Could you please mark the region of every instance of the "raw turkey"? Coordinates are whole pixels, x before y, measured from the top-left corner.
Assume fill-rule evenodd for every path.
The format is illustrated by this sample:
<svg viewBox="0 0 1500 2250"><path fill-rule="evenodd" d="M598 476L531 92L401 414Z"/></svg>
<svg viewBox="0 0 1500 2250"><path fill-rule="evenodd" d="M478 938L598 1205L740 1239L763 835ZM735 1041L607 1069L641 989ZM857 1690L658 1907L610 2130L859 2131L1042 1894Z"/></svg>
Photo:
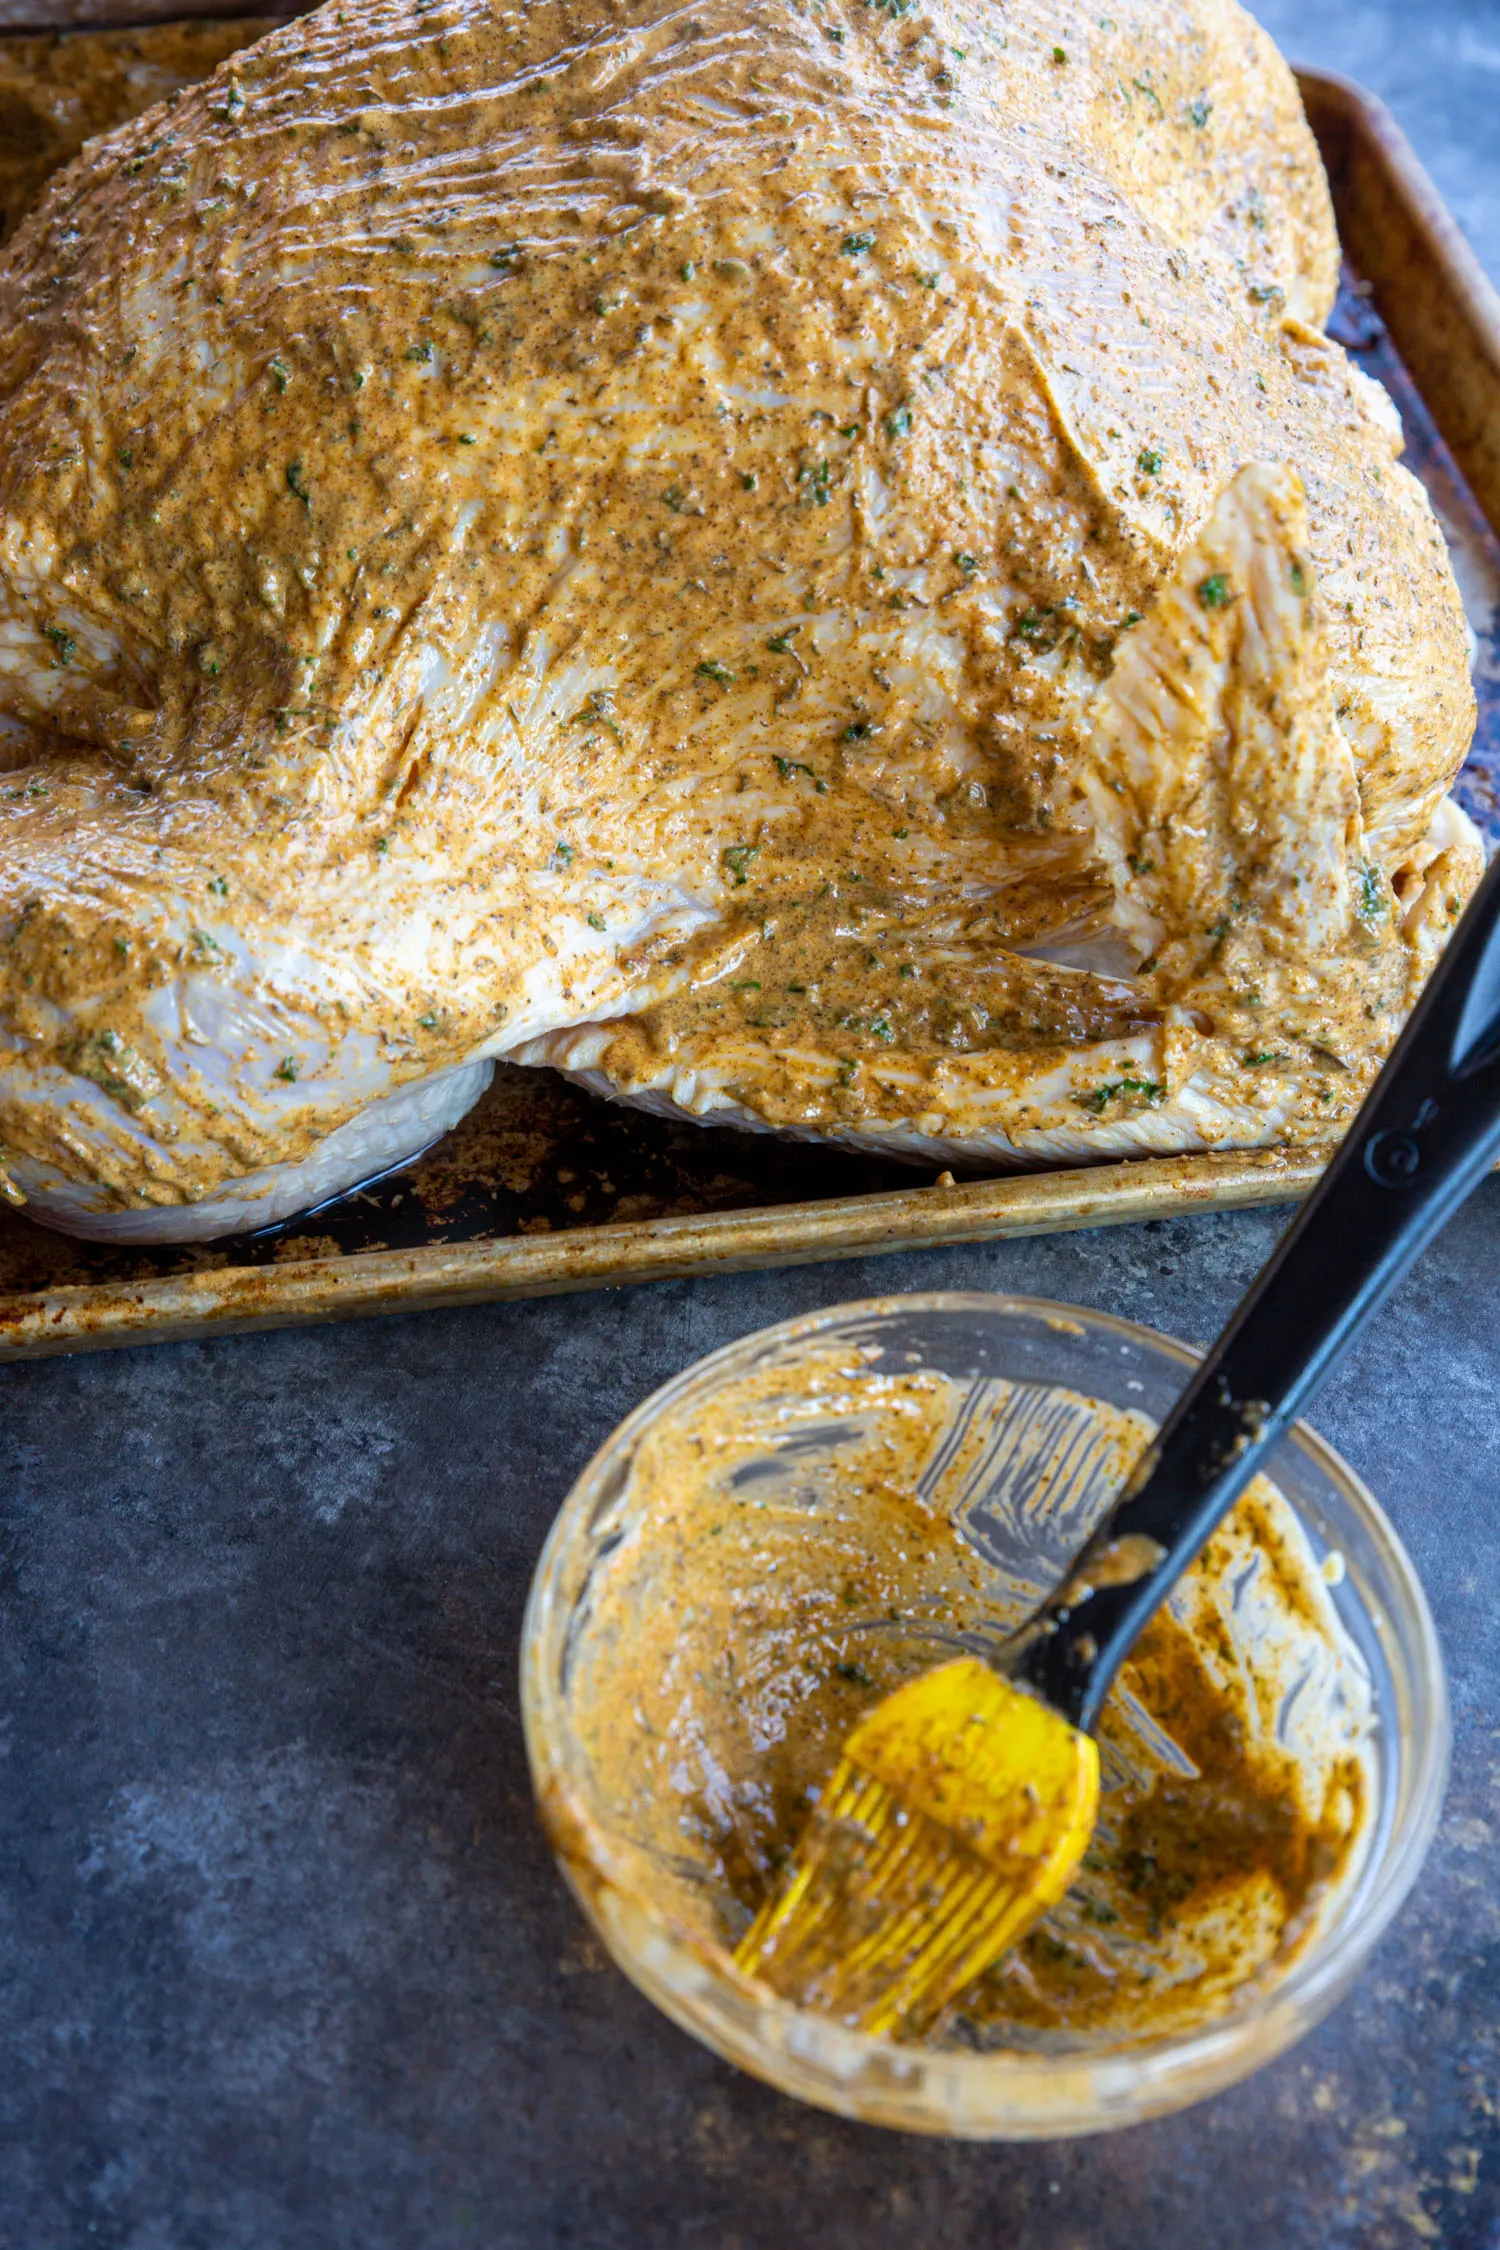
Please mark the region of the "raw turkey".
<svg viewBox="0 0 1500 2250"><path fill-rule="evenodd" d="M1102 17L1029 1L539 1L526 5L327 5L234 56L210 79L83 150L0 261L0 1142L8 1191L48 1224L121 1240L203 1237L269 1223L411 1153L476 1099L496 1055L563 1068L603 1091L670 1111L974 1166L1329 1139L1347 1123L1480 870L1478 838L1446 795L1473 726L1463 619L1441 539L1384 398L1322 333L1337 270L1328 195L1290 74L1232 0L1154 0Z"/></svg>

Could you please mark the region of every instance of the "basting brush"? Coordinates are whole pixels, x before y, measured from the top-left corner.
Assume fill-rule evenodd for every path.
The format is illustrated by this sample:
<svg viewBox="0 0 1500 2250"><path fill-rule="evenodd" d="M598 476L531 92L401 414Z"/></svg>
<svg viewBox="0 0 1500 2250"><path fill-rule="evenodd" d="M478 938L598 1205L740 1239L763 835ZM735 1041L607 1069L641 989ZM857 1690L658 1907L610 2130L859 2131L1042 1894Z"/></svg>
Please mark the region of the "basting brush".
<svg viewBox="0 0 1500 2250"><path fill-rule="evenodd" d="M1400 1039L1322 1180L1208 1354L1126 1486L1059 1586L991 1664L965 1656L900 1687L857 1724L796 1848L788 1875L736 1949L737 1966L781 1995L874 2034L917 2037L1065 1891L1090 1839L1098 1798L1098 1759L1092 1733L1117 1670L1150 1617L1366 1321L1500 1154L1500 859L1477 890Z"/></svg>

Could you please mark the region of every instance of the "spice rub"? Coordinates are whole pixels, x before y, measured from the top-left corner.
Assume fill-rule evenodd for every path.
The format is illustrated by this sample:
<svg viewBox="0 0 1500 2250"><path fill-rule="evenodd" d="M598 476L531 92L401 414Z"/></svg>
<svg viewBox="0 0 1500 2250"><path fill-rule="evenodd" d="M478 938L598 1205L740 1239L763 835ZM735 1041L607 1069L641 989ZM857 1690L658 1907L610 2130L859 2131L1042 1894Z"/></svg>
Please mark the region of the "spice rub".
<svg viewBox="0 0 1500 2250"><path fill-rule="evenodd" d="M251 1226L403 1156L476 1096L494 1053L561 1065L639 1100L952 1161L1005 1162L1327 1134L1359 1098L1478 869L1474 841L1442 803L1473 724L1462 618L1438 530L1377 397L1317 328L1332 299L1335 248L1326 189L1286 66L1232 0L1153 0L1100 18L1050 6L710 0L687 17L647 0L377 0L288 23L82 153L49 186L0 259L0 1146L6 1176L38 1217L88 1232L174 1237ZM652 1021L747 922L790 927L855 880L921 914L992 916L995 956L949 985L984 1034L940 1065L913 1014L908 1084L844 1037L839 1014L909 1024L855 993L790 1043L772 1026Z"/></svg>
<svg viewBox="0 0 1500 2250"><path fill-rule="evenodd" d="M109 130L208 76L226 56L250 44L274 26L275 18L249 17L232 20L142 25L126 30L65 31L0 39L0 243L11 236L52 172L78 154L86 140Z"/></svg>
<svg viewBox="0 0 1500 2250"><path fill-rule="evenodd" d="M1147 1423L1067 1392L871 1367L853 1348L822 1348L790 1370L781 1362L740 1377L705 1406L663 1418L641 1442L619 1510L623 1535L595 1569L569 1680L572 1718L600 1813L640 1851L654 1915L726 1956L769 1892L853 1721L898 1684L962 1646L992 1648L1031 1606L1148 1439ZM949 2011L933 2036L940 2044L1052 2048L1129 2043L1207 2020L1293 1960L1359 1867L1372 1802L1367 1685L1301 1530L1282 1497L1258 1479L1140 1642L1111 1696L1101 1731L1103 1802L1093 1845L1065 1901Z"/></svg>
<svg viewBox="0 0 1500 2250"><path fill-rule="evenodd" d="M702 1073L711 1057L724 1070L730 1099L753 1102L758 1119L775 1126L814 1129L829 1138L867 1116L882 1092L920 1117L930 1111L957 1058L971 1059L992 1099L1036 1079L1039 1063L1086 1047L1093 1062L1117 1053L1124 1079L1098 1098L1098 1108L1124 1094L1160 1102L1165 1089L1149 1077L1162 1026L1162 1015L1136 980L1069 970L1013 951L1004 918L982 907L937 913L922 894L834 880L812 901L755 924L720 954L711 977L694 977L646 1015L604 1033L611 1086L627 1093L650 1087L675 1063Z"/></svg>

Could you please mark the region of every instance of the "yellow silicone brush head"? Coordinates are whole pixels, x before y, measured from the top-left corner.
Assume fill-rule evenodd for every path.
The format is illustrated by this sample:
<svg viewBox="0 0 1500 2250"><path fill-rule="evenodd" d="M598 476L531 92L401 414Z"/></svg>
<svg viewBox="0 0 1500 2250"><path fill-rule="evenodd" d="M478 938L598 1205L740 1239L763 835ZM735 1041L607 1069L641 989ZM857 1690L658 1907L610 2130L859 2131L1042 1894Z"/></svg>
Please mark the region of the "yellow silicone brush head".
<svg viewBox="0 0 1500 2250"><path fill-rule="evenodd" d="M1091 1835L1099 1796L1095 1743L1031 1694L1006 1682L977 1659L961 1658L922 1676L888 1696L856 1727L801 1839L787 1881L756 1919L734 1955L739 1967L781 1995L871 2034L919 2036L970 1982L1007 1950L1066 1890Z"/></svg>

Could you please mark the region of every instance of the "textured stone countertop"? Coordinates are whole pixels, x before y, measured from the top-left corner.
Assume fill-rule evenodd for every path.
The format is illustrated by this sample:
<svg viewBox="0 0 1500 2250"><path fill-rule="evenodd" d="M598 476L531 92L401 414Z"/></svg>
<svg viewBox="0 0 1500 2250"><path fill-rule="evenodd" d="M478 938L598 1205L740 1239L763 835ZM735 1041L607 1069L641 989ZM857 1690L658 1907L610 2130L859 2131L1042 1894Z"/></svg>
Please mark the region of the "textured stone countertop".
<svg viewBox="0 0 1500 2250"><path fill-rule="evenodd" d="M794 2105L721 2064L654 2013L600 1956L555 1875L531 1812L517 1706L517 1638L530 1571L554 1509L589 1452L639 1397L699 1354L791 1311L881 1291L954 1287L1018 1289L1104 1307L1205 1342L1270 1249L1284 1214L1254 1214L11 1367L0 1375L0 1666L0 2247L15 2250L635 2250L697 2243L719 2250L1002 2244L1014 2250L1382 2250L1388 2245L1500 2246L1500 1185L1489 1185L1432 1251L1325 1395L1315 1418L1382 1496L1426 1579L1449 1659L1456 1718L1455 1778L1428 1873L1350 1999L1302 2046L1239 2088L1173 2120L1095 2141L1010 2148L934 2144L847 2125ZM1360 77L1390 100L1492 273L1500 272L1500 0L1274 0L1266 20L1292 54Z"/></svg>

